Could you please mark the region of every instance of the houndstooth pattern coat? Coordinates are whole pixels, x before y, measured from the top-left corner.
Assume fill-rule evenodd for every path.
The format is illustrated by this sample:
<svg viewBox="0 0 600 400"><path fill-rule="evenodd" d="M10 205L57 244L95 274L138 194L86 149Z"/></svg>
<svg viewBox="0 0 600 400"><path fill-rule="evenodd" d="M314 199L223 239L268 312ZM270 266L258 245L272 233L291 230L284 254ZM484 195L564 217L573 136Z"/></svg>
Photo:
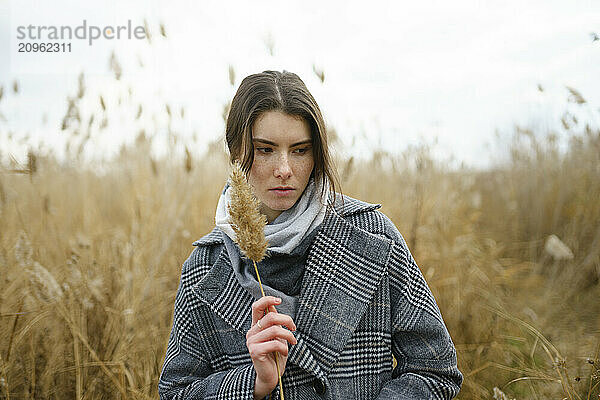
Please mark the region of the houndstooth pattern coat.
<svg viewBox="0 0 600 400"><path fill-rule="evenodd" d="M450 399L458 393L463 377L458 369L455 348L433 297L403 238L389 218L376 209L381 205L368 204L345 196L344 207L337 206L328 211L324 222L309 251L295 320L297 344L290 346L287 365L282 380L286 400L331 399ZM192 244L196 246L184 264L175 302L174 319L159 384L160 399L253 399L255 372L246 345L245 333L251 328L251 295L243 289L235 278L220 231L216 229ZM278 398L278 388L274 389L272 398ZM392 353L398 362L393 369Z"/></svg>

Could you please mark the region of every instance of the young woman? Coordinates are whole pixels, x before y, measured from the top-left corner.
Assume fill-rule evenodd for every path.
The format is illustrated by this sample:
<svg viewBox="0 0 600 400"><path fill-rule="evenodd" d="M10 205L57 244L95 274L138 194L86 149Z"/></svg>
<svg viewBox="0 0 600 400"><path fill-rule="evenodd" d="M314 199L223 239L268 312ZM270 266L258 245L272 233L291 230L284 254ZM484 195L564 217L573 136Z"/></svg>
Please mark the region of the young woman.
<svg viewBox="0 0 600 400"><path fill-rule="evenodd" d="M241 256L226 209L231 193L227 184L216 207L216 227L207 235L193 243L196 247L184 264L175 303L174 320L159 384L160 399L247 399L278 398L278 375L273 354L278 351L285 399L450 399L458 393L462 382L454 346L435 301L403 238L390 219L377 210L381 205L369 204L337 193L336 174L329 154L325 124L318 105L300 78L291 72L265 71L245 77L233 99L226 126L226 137L231 159L240 161L268 222L265 228L269 256L259 263L258 267L267 296L262 298L252 263ZM394 369L392 354L398 362Z"/></svg>

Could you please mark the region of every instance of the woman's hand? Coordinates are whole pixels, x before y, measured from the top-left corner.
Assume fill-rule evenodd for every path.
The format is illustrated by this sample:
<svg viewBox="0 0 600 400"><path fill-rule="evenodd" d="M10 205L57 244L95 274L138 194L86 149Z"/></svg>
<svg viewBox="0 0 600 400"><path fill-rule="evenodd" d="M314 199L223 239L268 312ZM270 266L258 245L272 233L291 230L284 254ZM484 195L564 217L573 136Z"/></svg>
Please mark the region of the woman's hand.
<svg viewBox="0 0 600 400"><path fill-rule="evenodd" d="M279 379L274 352L278 352L280 373L284 372L288 354L288 342L295 345L297 341L291 331L295 331L296 327L291 317L287 315L277 313L274 306L281 303L281 299L271 296L264 296L252 304L252 326L246 335L246 342L256 373L254 399L261 399L273 390L277 384ZM289 330L284 329L283 326L287 327ZM264 314L269 310L269 314Z"/></svg>

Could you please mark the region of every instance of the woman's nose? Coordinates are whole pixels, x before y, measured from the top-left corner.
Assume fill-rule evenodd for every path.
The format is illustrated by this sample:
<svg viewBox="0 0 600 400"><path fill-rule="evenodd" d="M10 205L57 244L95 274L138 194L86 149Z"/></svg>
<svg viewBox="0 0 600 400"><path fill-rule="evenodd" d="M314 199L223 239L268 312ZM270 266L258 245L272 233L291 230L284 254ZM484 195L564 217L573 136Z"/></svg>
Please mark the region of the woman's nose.
<svg viewBox="0 0 600 400"><path fill-rule="evenodd" d="M285 154L278 159L277 164L275 167L274 173L275 177L282 179L286 179L290 178L292 174L292 170L289 164L289 160Z"/></svg>

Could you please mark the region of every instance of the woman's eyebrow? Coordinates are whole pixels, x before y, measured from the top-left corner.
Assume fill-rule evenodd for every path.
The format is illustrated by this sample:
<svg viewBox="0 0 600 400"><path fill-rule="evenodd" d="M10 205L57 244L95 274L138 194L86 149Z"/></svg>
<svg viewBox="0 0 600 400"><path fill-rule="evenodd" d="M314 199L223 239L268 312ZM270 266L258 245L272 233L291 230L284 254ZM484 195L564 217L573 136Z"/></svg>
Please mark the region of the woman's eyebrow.
<svg viewBox="0 0 600 400"><path fill-rule="evenodd" d="M265 139L257 138L253 138L252 141L255 142L259 142L273 146L278 146L276 143ZM301 141L293 144L289 147L294 147L305 144L309 144L313 142L312 141L311 139L306 139L308 140Z"/></svg>

